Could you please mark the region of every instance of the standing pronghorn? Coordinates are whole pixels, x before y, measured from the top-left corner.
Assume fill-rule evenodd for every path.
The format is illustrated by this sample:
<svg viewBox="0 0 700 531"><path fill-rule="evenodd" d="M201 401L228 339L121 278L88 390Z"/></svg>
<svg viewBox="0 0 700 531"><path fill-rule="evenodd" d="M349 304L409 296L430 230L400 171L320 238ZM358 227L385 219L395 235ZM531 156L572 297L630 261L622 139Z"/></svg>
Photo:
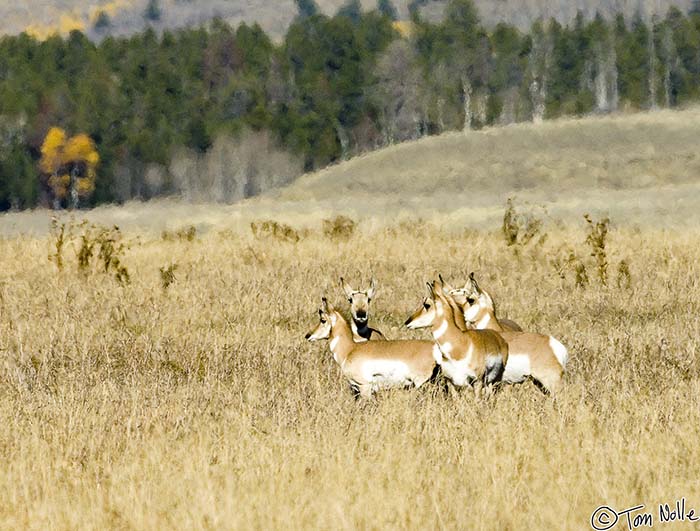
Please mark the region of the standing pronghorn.
<svg viewBox="0 0 700 531"><path fill-rule="evenodd" d="M442 282L438 280L428 284L435 311L430 319L421 319L423 312L427 310L426 306L421 307L421 311L408 318L405 324L410 328L419 328L432 325L432 334L438 349L439 357L435 359L440 365L443 372L457 387L473 384L477 395L483 385L489 386L501 380L509 357L508 343L497 333L491 330L464 330L459 328L455 322L455 311L449 301L449 297L443 290Z"/></svg>
<svg viewBox="0 0 700 531"><path fill-rule="evenodd" d="M373 277L370 282L370 287L366 290L354 290L341 276L340 281L341 287L351 306L351 312L352 320L351 324L354 341L361 342L369 340L385 340L384 335L379 331L368 326L369 312L369 306L376 293L375 281Z"/></svg>
<svg viewBox="0 0 700 531"><path fill-rule="evenodd" d="M508 358L502 380L507 383L519 383L530 377L548 392L553 393L560 389L564 370L568 357L567 349L554 337L534 333L507 331L498 332L508 344L509 350ZM406 325L412 329L430 327L437 318L436 304L431 297L426 297L418 310L406 321ZM453 298L447 297L455 315L455 323L459 329L465 330L469 329L465 321L461 308Z"/></svg>
<svg viewBox="0 0 700 531"><path fill-rule="evenodd" d="M455 301L463 310L465 321L472 324L475 329L490 329L498 331L515 331L520 332L524 330L514 321L507 319L501 319L497 318L495 304L490 294L481 288L478 284L472 272L469 277L463 288L454 288L445 283L445 288Z"/></svg>
<svg viewBox="0 0 700 531"><path fill-rule="evenodd" d="M352 332L346 320L324 297L319 312L320 322L312 331L306 334L306 339L310 341L330 339L330 349L336 362L340 365L342 373L349 381L352 389L362 397L370 398L374 392L380 389L396 387L419 387L431 378L436 371L435 356L433 352L435 345L430 341L411 340L354 342Z"/></svg>

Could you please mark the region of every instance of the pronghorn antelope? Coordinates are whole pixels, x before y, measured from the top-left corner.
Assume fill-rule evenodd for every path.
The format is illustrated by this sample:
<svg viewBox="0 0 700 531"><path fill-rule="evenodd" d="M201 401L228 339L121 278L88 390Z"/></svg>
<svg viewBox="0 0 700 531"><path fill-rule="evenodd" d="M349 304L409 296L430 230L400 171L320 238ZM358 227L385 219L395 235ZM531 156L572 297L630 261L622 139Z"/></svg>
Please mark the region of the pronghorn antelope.
<svg viewBox="0 0 700 531"><path fill-rule="evenodd" d="M368 326L370 303L376 293L375 281L373 277L370 282L370 287L366 290L354 290L341 276L340 281L341 287L351 306L351 312L352 320L351 324L354 342L361 342L369 340L385 340L384 335L379 331Z"/></svg>
<svg viewBox="0 0 700 531"><path fill-rule="evenodd" d="M431 341L408 340L390 341L377 341L354 343L351 328L343 317L324 297L319 312L320 323L305 336L308 341L330 339L330 349L336 362L340 365L342 373L349 381L354 392L365 398L370 398L376 390L395 387L420 387L433 376L437 368L433 351L435 346Z"/></svg>
<svg viewBox="0 0 700 531"><path fill-rule="evenodd" d="M502 380L507 383L519 383L530 377L547 392L554 393L560 389L562 377L568 356L567 349L557 340L553 337L540 334L523 332L504 331L499 333L508 344L509 349L508 358ZM412 329L430 327L437 318L436 304L430 296L425 298L416 312L406 321L406 325ZM455 315L455 324L462 330L468 329L459 305L450 296L448 300Z"/></svg>
<svg viewBox="0 0 700 531"><path fill-rule="evenodd" d="M492 298L489 293L479 287L472 271L469 277L463 288L454 288L444 283L446 290L463 310L465 321L472 324L475 329L490 329L498 331L514 331L521 332L522 328L516 322L506 319L498 319L496 315L496 309Z"/></svg>
<svg viewBox="0 0 700 531"><path fill-rule="evenodd" d="M445 375L458 387L473 384L477 395L483 385L490 387L501 380L509 357L508 344L498 333L491 330L463 330L455 322L455 310L449 301L449 296L444 292L441 280L428 284L431 299L425 299L420 309L406 320L406 326L411 329L431 326L433 337L438 348L435 352L437 356L436 360Z"/></svg>

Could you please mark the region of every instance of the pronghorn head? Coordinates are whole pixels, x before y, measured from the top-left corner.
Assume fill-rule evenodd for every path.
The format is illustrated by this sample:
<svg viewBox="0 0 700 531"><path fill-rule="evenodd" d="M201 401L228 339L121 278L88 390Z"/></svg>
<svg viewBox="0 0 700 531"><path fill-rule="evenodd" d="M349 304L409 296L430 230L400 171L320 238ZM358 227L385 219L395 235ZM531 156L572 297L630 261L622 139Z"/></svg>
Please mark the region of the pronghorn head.
<svg viewBox="0 0 700 531"><path fill-rule="evenodd" d="M332 327L336 318L334 314L335 310L325 297L323 297L321 306L318 311L319 317L319 324L304 337L309 341L318 341L330 338Z"/></svg>
<svg viewBox="0 0 700 531"><path fill-rule="evenodd" d="M480 313L485 309L493 310L493 302L489 294L482 290L479 286L475 278L474 271L470 275L463 288L450 288L448 292L459 306L463 308L465 321L474 321L478 319Z"/></svg>
<svg viewBox="0 0 700 531"><path fill-rule="evenodd" d="M363 324L367 323L369 316L369 306L376 293L376 287L374 278L371 279L369 288L365 290L354 290L341 276L340 281L342 289L348 300L351 306L351 312L352 318L355 323Z"/></svg>
<svg viewBox="0 0 700 531"><path fill-rule="evenodd" d="M417 329L429 327L433 324L436 315L434 302L432 296L432 287L430 283L428 283L428 296L423 299L420 305L405 322L405 326L411 329Z"/></svg>

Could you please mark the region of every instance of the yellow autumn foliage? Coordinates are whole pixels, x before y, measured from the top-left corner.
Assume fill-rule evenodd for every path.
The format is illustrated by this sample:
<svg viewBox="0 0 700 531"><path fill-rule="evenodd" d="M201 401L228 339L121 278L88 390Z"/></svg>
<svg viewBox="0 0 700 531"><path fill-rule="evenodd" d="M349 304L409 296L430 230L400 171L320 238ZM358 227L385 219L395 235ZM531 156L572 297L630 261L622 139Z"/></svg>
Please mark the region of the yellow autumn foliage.
<svg viewBox="0 0 700 531"><path fill-rule="evenodd" d="M84 175L77 176L75 180L75 189L79 197L83 198L89 196L95 189L96 166L99 164L100 158L93 140L87 135L82 133L69 138L64 130L58 127L52 127L47 134L41 148L42 157L39 164L42 172L49 175L48 184L56 199L64 199L69 191L71 180L70 165L84 164L85 168Z"/></svg>
<svg viewBox="0 0 700 531"><path fill-rule="evenodd" d="M43 172L48 173L55 173L62 164L63 158L63 148L66 142L67 135L63 129L56 127L52 127L48 132L41 147L41 152L42 156L40 162L40 167Z"/></svg>
<svg viewBox="0 0 700 531"><path fill-rule="evenodd" d="M406 39L411 38L415 30L414 24L410 21L393 21L392 25L395 31L396 31L400 34L402 38Z"/></svg>
<svg viewBox="0 0 700 531"><path fill-rule="evenodd" d="M99 155L96 150L94 142L90 137L85 134L79 134L67 140L63 152L63 159L64 163L83 161L90 166L96 166L99 162Z"/></svg>

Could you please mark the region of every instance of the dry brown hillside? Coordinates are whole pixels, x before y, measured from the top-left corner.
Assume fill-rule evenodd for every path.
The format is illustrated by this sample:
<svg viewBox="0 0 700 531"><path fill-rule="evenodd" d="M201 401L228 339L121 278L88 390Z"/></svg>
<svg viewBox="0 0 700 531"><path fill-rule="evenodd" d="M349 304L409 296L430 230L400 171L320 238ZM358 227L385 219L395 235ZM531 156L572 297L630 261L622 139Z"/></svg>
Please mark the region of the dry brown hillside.
<svg viewBox="0 0 700 531"><path fill-rule="evenodd" d="M53 31L67 32L73 29L80 29L90 32L98 12L102 10L109 14L112 24L112 33L121 34L141 30L144 26L143 11L148 0L28 0L24 2L2 2L0 6L0 33L18 33L26 29L39 36L44 36ZM564 22L571 20L579 9L590 17L597 11L608 14L621 10L630 16L640 9L647 17L654 13L664 15L671 4L686 9L690 4L690 0L644 0L639 2L610 0L588 0L576 2L569 0L474 0L484 20L489 25L505 20L526 29L537 17L555 17ZM233 24L258 22L265 29L276 37L283 35L288 25L297 12L293 0L242 0L238 1L222 0L160 0L162 11L162 20L155 26L174 27L203 23L218 15ZM345 0L317 0L324 13L333 13L343 4ZM425 15L432 17L439 16L443 2L437 1L429 4L425 9ZM394 0L401 17L407 17L408 0ZM376 4L375 0L362 0L363 8L372 9Z"/></svg>

